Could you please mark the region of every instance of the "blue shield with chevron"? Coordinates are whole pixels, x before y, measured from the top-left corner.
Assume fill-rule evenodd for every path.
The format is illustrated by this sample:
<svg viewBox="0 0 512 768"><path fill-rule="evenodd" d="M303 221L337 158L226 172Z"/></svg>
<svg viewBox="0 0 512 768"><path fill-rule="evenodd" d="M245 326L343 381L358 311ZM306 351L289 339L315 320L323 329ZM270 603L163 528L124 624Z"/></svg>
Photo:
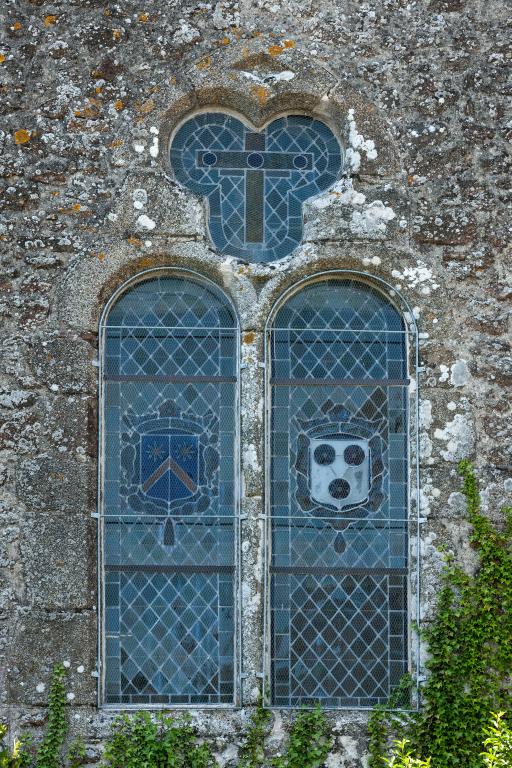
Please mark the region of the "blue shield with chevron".
<svg viewBox="0 0 512 768"><path fill-rule="evenodd" d="M140 434L140 482L142 494L148 498L170 503L181 499L185 500L195 495L198 489L199 475L199 440L197 435L187 434L153 434Z"/></svg>

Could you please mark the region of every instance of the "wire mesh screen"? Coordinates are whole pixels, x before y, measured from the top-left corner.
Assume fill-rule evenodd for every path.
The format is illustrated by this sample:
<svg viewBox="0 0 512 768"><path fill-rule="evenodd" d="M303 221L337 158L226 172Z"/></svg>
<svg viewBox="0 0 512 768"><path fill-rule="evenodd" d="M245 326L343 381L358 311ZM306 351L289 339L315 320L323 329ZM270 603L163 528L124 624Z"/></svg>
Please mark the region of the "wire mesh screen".
<svg viewBox="0 0 512 768"><path fill-rule="evenodd" d="M220 292L191 280L167 276L142 281L120 298L108 315L104 336L104 458L103 515L105 674L105 704L231 704L234 699L234 657L235 613L234 592L236 521L234 448L236 432L237 384L237 323L231 307Z"/></svg>
<svg viewBox="0 0 512 768"><path fill-rule="evenodd" d="M278 312L270 332L271 382L270 451L270 684L272 705L290 707L321 701L325 707L369 707L386 701L408 667L407 638L407 388L406 329L398 312L377 290L351 279L325 279L297 292Z"/></svg>

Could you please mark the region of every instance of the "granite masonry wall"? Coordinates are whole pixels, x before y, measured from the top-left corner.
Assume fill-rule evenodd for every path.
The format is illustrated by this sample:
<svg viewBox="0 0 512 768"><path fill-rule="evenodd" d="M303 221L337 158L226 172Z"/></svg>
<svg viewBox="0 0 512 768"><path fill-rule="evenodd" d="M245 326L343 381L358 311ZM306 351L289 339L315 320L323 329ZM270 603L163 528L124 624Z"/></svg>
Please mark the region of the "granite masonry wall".
<svg viewBox="0 0 512 768"><path fill-rule="evenodd" d="M456 473L456 461L467 456L474 461L482 487L485 511L494 518L512 490L510 411L510 187L512 116L509 110L511 11L500 0L232 0L225 2L132 0L4 0L0 9L0 218L2 359L0 369L0 710L17 732L24 727L38 731L44 721L50 669L55 661L69 661L68 685L72 731L83 734L93 764L112 714L97 708L97 602L96 531L98 320L105 302L127 278L152 267L186 267L215 280L236 301L242 322L242 431L244 538L243 594L245 603L243 708L231 712L197 711L192 715L202 734L210 738L223 765L234 765L239 734L257 694L261 653L262 345L265 318L276 297L302 277L331 268L363 272L397 288L411 306L420 330L420 419L421 477L421 619L431 618L441 563L440 544L454 550L468 569L474 566ZM347 153L346 173L333 189L304 206L304 243L287 259L267 265L249 265L216 253L208 237L203 201L174 183L167 155L173 127L192 112L209 107L236 112L258 128L280 113L295 112L319 116L335 130ZM330 713L337 737L329 768L365 766L365 712ZM270 746L278 748L286 731L287 713L275 712Z"/></svg>

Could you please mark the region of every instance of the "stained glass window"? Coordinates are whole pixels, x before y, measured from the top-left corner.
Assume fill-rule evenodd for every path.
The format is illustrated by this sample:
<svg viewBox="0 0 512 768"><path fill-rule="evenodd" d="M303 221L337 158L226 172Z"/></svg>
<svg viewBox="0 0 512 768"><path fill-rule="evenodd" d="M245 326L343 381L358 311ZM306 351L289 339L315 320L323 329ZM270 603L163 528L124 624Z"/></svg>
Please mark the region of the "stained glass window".
<svg viewBox="0 0 512 768"><path fill-rule="evenodd" d="M237 524L235 439L237 428L237 321L231 305L216 286L177 274L152 276L123 293L107 314L104 329L103 403L104 479L103 486L102 545L104 564L104 701L108 704L161 705L228 704L234 702L235 658L235 547Z"/></svg>
<svg viewBox="0 0 512 768"><path fill-rule="evenodd" d="M180 127L171 144L170 159L177 181L188 189L207 198L209 209L209 232L215 247L221 252L252 262L264 262L284 258L300 244L302 237L302 202L328 189L339 177L342 169L342 151L339 143L327 124L311 117L294 115L278 118L260 132L251 129L235 117L220 113L205 113L194 116Z"/></svg>
<svg viewBox="0 0 512 768"><path fill-rule="evenodd" d="M379 291L360 281L329 276L312 283L293 295L280 307L269 330L271 410L268 439L270 445L269 514L270 540L269 571L271 704L285 707L319 702L328 707L369 707L386 701L408 667L407 650L407 387L406 332L401 315Z"/></svg>

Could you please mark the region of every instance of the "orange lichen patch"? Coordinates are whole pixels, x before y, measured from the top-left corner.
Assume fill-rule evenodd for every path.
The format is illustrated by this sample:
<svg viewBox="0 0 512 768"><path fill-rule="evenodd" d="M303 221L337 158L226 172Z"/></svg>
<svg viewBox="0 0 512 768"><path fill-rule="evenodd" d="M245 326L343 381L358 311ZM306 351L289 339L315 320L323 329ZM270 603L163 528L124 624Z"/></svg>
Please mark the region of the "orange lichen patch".
<svg viewBox="0 0 512 768"><path fill-rule="evenodd" d="M100 262L103 262L105 260L106 256L105 252L101 251L96 255L96 256Z"/></svg>
<svg viewBox="0 0 512 768"><path fill-rule="evenodd" d="M124 144L124 140L120 139L114 139L109 146L114 149L115 148L122 146Z"/></svg>
<svg viewBox="0 0 512 768"><path fill-rule="evenodd" d="M142 12L138 14L138 21L142 23L144 23L148 22L149 18L149 14L145 12Z"/></svg>
<svg viewBox="0 0 512 768"><path fill-rule="evenodd" d="M230 43L230 38L226 36L224 36L220 41L222 45L229 45Z"/></svg>
<svg viewBox="0 0 512 768"><path fill-rule="evenodd" d="M81 110L76 110L74 114L76 118L89 119L93 119L98 117L99 113L99 109L94 106L86 106Z"/></svg>
<svg viewBox="0 0 512 768"><path fill-rule="evenodd" d="M135 108L138 114L148 114L155 109L155 103L153 99L149 99L142 103L138 102L136 103Z"/></svg>
<svg viewBox="0 0 512 768"><path fill-rule="evenodd" d="M203 70L207 69L211 66L212 60L210 56L204 56L200 61L196 63L196 67L201 70Z"/></svg>
<svg viewBox="0 0 512 768"><path fill-rule="evenodd" d="M124 110L124 104L122 100L118 99L114 102L114 107L116 111L121 111L123 108Z"/></svg>
<svg viewBox="0 0 512 768"><path fill-rule="evenodd" d="M15 144L20 145L28 143L30 141L31 137L30 133L24 129L18 129L14 134L14 138Z"/></svg>
<svg viewBox="0 0 512 768"><path fill-rule="evenodd" d="M142 241L138 238L134 236L131 236L127 238L127 242L132 245L136 247L142 247Z"/></svg>
<svg viewBox="0 0 512 768"><path fill-rule="evenodd" d="M140 267L145 268L153 266L154 262L154 259L150 257L146 257L139 260L138 265Z"/></svg>
<svg viewBox="0 0 512 768"><path fill-rule="evenodd" d="M2 63L6 60L6 56L5 55L0 53L0 63Z"/></svg>
<svg viewBox="0 0 512 768"><path fill-rule="evenodd" d="M121 30L117 29L114 29L112 34L115 41L118 41L121 37Z"/></svg>
<svg viewBox="0 0 512 768"><path fill-rule="evenodd" d="M408 175L407 177L407 181L410 185L414 183L414 175Z"/></svg>
<svg viewBox="0 0 512 768"><path fill-rule="evenodd" d="M104 89L100 86L96 86L98 87L95 87L95 92L96 94L100 94L103 90Z"/></svg>
<svg viewBox="0 0 512 768"><path fill-rule="evenodd" d="M55 15L48 15L44 18L43 22L45 27L49 27L54 25L57 21L57 16Z"/></svg>
<svg viewBox="0 0 512 768"><path fill-rule="evenodd" d="M77 202L68 208L60 208L59 213L66 215L72 215L79 214L83 216L87 217L92 215L92 211L90 209L84 208Z"/></svg>
<svg viewBox="0 0 512 768"><path fill-rule="evenodd" d="M246 344L252 344L255 342L256 336L255 332L251 331L252 332L248 332L243 335L243 343Z"/></svg>
<svg viewBox="0 0 512 768"><path fill-rule="evenodd" d="M268 100L269 92L264 86L258 85L253 85L251 88L251 92L256 96L261 106L265 105L266 101Z"/></svg>
<svg viewBox="0 0 512 768"><path fill-rule="evenodd" d="M22 27L22 24L18 21L17 21L11 26L11 30L15 31L19 31Z"/></svg>
<svg viewBox="0 0 512 768"><path fill-rule="evenodd" d="M290 49L295 47L295 42L292 40L286 40L280 45L273 45L268 48L268 53L272 56L278 56L284 52L285 50Z"/></svg>

